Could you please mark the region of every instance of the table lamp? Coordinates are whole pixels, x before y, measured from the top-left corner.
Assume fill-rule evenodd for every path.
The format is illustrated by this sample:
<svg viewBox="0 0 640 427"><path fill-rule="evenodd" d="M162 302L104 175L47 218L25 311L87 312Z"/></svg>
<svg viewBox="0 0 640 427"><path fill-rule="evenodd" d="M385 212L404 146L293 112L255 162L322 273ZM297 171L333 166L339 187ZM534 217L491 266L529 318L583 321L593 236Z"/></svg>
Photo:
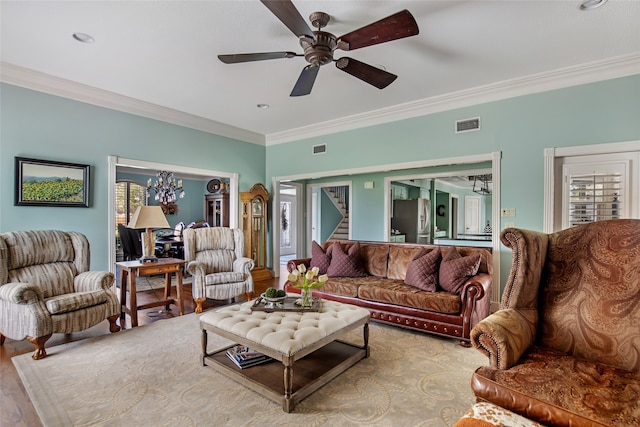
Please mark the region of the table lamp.
<svg viewBox="0 0 640 427"><path fill-rule="evenodd" d="M155 254L155 246L156 236L152 229L155 228L170 228L160 205L154 206L139 206L135 212L127 227L137 229L142 228L146 230L141 234L142 244L142 257L138 260L141 262L153 262L158 260Z"/></svg>

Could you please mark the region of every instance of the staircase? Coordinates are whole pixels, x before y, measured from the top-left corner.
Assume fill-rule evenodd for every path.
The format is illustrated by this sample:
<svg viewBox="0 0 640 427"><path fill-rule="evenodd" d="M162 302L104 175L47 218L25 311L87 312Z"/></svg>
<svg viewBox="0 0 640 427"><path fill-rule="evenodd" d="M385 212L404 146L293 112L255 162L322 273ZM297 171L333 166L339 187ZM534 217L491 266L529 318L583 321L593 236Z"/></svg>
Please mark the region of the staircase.
<svg viewBox="0 0 640 427"><path fill-rule="evenodd" d="M349 217L348 194L348 186L338 186L334 187L324 187L323 189L332 201L342 216L342 220L337 226L329 238L331 240L345 240L349 239Z"/></svg>

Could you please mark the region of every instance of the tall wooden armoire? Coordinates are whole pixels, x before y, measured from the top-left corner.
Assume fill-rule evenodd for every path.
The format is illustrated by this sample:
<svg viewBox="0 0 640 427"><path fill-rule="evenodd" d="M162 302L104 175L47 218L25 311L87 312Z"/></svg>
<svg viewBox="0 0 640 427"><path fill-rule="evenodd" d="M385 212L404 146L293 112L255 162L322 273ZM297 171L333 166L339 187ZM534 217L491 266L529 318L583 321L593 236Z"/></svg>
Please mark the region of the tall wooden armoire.
<svg viewBox="0 0 640 427"><path fill-rule="evenodd" d="M255 264L252 274L254 281L267 280L272 278L271 272L267 267L267 240L266 236L267 230L267 202L269 198L269 194L263 184L257 183L247 192L240 192L242 222L241 227L244 233L245 247L245 256L252 258Z"/></svg>

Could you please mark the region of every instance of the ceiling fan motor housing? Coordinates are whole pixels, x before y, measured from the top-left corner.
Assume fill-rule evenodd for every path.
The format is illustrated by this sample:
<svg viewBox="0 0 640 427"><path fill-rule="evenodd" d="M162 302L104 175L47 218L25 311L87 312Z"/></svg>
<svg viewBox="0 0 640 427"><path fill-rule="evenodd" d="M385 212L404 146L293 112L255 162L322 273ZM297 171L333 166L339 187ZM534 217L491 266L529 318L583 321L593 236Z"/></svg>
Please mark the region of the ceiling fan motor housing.
<svg viewBox="0 0 640 427"><path fill-rule="evenodd" d="M324 65L333 61L333 52L336 48L337 43L334 35L330 33L321 31L314 31L315 38L313 39L304 36L300 38L300 44L304 51L304 56L307 61L312 64L318 66Z"/></svg>

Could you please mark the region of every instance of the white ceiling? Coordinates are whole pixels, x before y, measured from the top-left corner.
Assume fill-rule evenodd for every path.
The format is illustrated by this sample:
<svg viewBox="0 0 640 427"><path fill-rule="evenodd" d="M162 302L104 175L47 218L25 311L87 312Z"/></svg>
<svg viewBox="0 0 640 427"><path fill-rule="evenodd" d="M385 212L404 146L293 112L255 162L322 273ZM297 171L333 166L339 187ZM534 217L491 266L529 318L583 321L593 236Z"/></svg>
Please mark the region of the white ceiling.
<svg viewBox="0 0 640 427"><path fill-rule="evenodd" d="M624 75L640 73L640 1L610 0L597 10L581 11L577 0L533 1L369 1L361 0L317 1L293 0L304 19L315 10L331 14L332 20L324 30L339 36L406 8L417 18L420 35L349 52L337 51L335 57L349 56L399 75L397 81L381 91L327 64L321 68L311 95L297 98L288 96L306 62L301 57L228 65L217 60L218 54L282 51L302 52L297 39L260 1L4 1L0 2L2 81L169 121L257 143L268 144L401 117L416 115L481 94L491 101L491 88L504 94L541 90ZM96 38L94 44L82 44L71 38L74 32L84 32ZM270 109L258 109L260 103L270 104Z"/></svg>

